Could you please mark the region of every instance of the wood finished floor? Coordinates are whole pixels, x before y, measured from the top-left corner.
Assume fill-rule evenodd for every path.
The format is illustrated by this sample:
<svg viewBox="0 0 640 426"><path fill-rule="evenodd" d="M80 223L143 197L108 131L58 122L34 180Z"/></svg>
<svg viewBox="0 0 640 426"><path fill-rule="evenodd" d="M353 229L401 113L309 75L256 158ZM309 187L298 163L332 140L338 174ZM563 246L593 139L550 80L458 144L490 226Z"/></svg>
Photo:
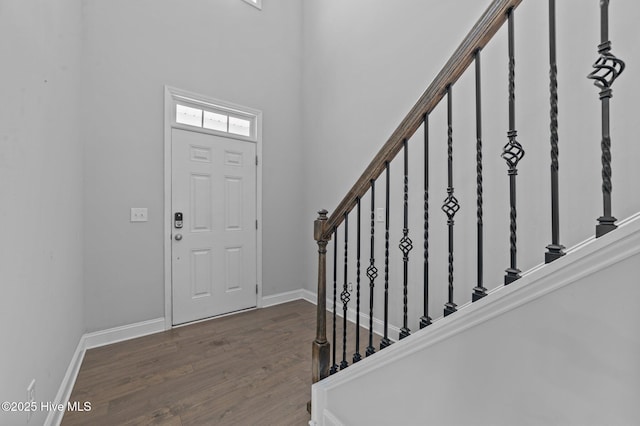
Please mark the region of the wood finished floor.
<svg viewBox="0 0 640 426"><path fill-rule="evenodd" d="M316 305L300 300L268 308L250 311L178 328L148 336L87 351L69 401L92 402L91 412L67 412L62 422L63 426L84 425L238 425L307 425L310 418L305 405L310 399L311 343L315 336Z"/></svg>

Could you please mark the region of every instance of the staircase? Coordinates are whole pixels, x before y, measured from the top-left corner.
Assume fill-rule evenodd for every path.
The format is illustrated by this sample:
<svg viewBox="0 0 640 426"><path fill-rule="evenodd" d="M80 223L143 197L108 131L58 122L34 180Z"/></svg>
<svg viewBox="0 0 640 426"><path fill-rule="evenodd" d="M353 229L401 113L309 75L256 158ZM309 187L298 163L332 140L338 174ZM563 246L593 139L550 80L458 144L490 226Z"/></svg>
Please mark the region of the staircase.
<svg viewBox="0 0 640 426"><path fill-rule="evenodd" d="M314 224L314 237L318 245L317 334L312 346L312 424L591 424L609 418L626 425L640 415L630 398L640 396L640 374L634 364L627 378L621 378L632 364L613 365L640 355L640 342L632 328L639 316L619 299L639 295L635 282L640 270L640 215L619 222L612 213L612 148L622 134L619 150L623 153L630 136L612 113L614 83L625 71L625 63L614 55L609 35L609 0L600 1L600 42L589 78L597 86L592 98L600 114L586 119L598 122L600 144L583 148L600 151L601 171L586 170L567 153L567 167L578 173L597 173L602 177L600 187L573 187L572 192L600 191L602 215L596 218L595 235L567 250L561 240L560 229L570 229L574 218L562 216L568 190L561 190L559 112L559 78L555 0L549 0L546 44L548 54L547 99L547 161L536 157L530 133L529 116L523 133L519 134L516 59L529 53L516 51L516 15L522 0L494 0L331 215L323 209ZM485 168L488 142L483 132L487 121L493 122L499 100L493 91L483 99L484 75L496 76L495 64L482 65L483 50L502 35L506 39L505 134L500 156L504 162L503 187L495 188L497 170ZM529 252L519 253L520 239L537 239L542 232L551 237L539 255L545 262L532 268L521 267L537 264ZM525 211L519 210L522 199L535 198L540 180L546 180L545 204L525 203ZM461 109L455 101L473 109L472 122L459 125L453 118ZM567 338L588 353L584 358L569 358L556 363L552 356L585 355L567 349ZM474 128L474 147L455 138L469 128ZM617 358L599 342L610 342L625 351ZM458 161L467 167L462 180L453 170ZM499 284L495 272L503 258L507 261ZM639 209L637 194L624 194L634 208ZM507 406L486 403L493 397L508 399ZM355 336L346 334L349 319L357 324ZM611 315L594 326L595 312ZM443 201L433 208L434 186ZM469 156L475 159L473 174L468 172ZM456 99L454 92L462 85L464 96ZM473 82L473 98L469 100L469 81ZM381 337L380 345L374 345L374 334ZM535 154L527 164L529 149ZM445 303L436 308L442 295Z"/></svg>

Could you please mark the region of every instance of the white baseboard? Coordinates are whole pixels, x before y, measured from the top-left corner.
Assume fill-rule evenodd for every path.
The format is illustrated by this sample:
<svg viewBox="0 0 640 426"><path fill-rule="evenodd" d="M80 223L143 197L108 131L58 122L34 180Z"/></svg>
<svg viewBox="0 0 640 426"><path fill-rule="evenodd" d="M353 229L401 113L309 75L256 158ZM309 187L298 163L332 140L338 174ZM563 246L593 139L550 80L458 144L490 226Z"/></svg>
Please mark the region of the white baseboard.
<svg viewBox="0 0 640 426"><path fill-rule="evenodd" d="M85 340L85 349L95 348L156 333L161 332L165 330L165 318L155 319L95 332L88 333L83 336Z"/></svg>
<svg viewBox="0 0 640 426"><path fill-rule="evenodd" d="M91 333L85 333L80 339L55 398L55 403L66 405L69 400L83 360L86 350L140 337L164 331L165 323L165 318L157 318L159 319L150 320ZM44 424L46 426L58 426L61 424L65 411L50 410Z"/></svg>
<svg viewBox="0 0 640 426"><path fill-rule="evenodd" d="M306 289L302 289L301 291L300 289L301 294L301 298L306 301L313 304L317 304L317 294Z"/></svg>
<svg viewBox="0 0 640 426"><path fill-rule="evenodd" d="M83 335L80 339L62 381L54 401L57 404L67 404L74 386L78 374L85 354L85 336ZM64 413L64 411L50 409L44 423L45 426L58 426L61 424Z"/></svg>
<svg viewBox="0 0 640 426"><path fill-rule="evenodd" d="M304 298L302 294L304 290L300 289L276 294L275 295L265 296L262 299L262 307L264 308L281 304L297 300Z"/></svg>

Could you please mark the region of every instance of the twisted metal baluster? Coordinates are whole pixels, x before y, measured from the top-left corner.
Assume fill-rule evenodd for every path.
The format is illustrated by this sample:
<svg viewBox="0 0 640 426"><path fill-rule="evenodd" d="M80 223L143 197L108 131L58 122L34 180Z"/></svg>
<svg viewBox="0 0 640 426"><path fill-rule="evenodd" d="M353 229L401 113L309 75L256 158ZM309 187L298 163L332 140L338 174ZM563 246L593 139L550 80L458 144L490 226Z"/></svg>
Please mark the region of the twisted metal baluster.
<svg viewBox="0 0 640 426"><path fill-rule="evenodd" d="M517 135L515 128L515 59L514 26L513 9L509 9L508 14L508 40L509 62L509 130L507 134L510 141L503 148L502 158L506 161L509 168L508 171L510 191L510 267L505 271L504 284L507 285L520 278L520 271L517 267L517 221L516 198L516 184L517 168L518 162L525 156L525 151L516 139Z"/></svg>
<svg viewBox="0 0 640 426"><path fill-rule="evenodd" d="M348 213L344 213L344 273L343 290L340 297L343 307L343 343L342 360L340 364L340 370L344 369L348 367L348 363L346 360L347 332L347 315L348 303L350 300L350 294L348 290L348 249Z"/></svg>
<svg viewBox="0 0 640 426"><path fill-rule="evenodd" d="M366 356L369 356L376 352L373 343L373 317L374 295L374 282L378 275L378 271L375 265L374 243L375 239L375 180L370 180L371 192L370 233L370 264L366 272L369 279L370 292L369 307L369 343L366 349Z"/></svg>
<svg viewBox="0 0 640 426"><path fill-rule="evenodd" d="M448 288L448 301L445 305L444 312L445 317L457 311L457 305L453 302L454 296L454 217L460 206L454 195L453 180L453 137L452 114L452 85L447 86L447 110L448 132L448 179L447 196L444 201L442 208L443 212L447 215L448 235L448 264L449 270L448 279L449 283Z"/></svg>
<svg viewBox="0 0 640 426"><path fill-rule="evenodd" d="M336 353L336 331L337 289L337 242L338 244L337 235L337 228L334 227L333 230L334 237L333 239L334 243L333 264L333 305L332 328L332 359L333 363L330 369L330 375L335 374L338 370L337 360Z"/></svg>
<svg viewBox="0 0 640 426"><path fill-rule="evenodd" d="M360 293L361 287L360 278L361 270L360 272L361 265L360 263L361 253L361 202L360 197L357 197L357 229L356 256L357 258L356 269L356 335L355 352L353 356L353 364L359 361L363 358L359 352L360 344Z"/></svg>
<svg viewBox="0 0 640 426"><path fill-rule="evenodd" d="M600 0L601 16L601 42L598 48L599 57L593 66L594 70L587 77L594 80L594 84L601 89L599 95L601 101L602 119L602 139L601 143L602 157L602 169L603 215L597 219L596 232L597 238L617 228L616 218L612 216L611 199L612 185L610 119L610 100L612 96L612 86L614 82L625 69L625 63L611 53L611 44L608 33L608 12L609 0Z"/></svg>
<svg viewBox="0 0 640 426"><path fill-rule="evenodd" d="M389 225L390 215L389 211L390 201L390 166L389 161L385 162L386 174L386 183L385 228L385 283L384 306L384 328L383 337L380 343L380 349L383 349L392 343L388 337L388 307L389 295L388 291L389 285Z"/></svg>
<svg viewBox="0 0 640 426"><path fill-rule="evenodd" d="M556 29L555 0L549 0L549 46L550 70L549 74L550 80L550 133L551 155L551 205L552 227L552 243L546 247L547 251L545 254L545 263L549 263L563 256L565 247L559 243L559 159L558 114L558 90L557 71L556 48Z"/></svg>
<svg viewBox="0 0 640 426"><path fill-rule="evenodd" d="M403 235L399 243L399 247L403 254L403 326L400 331L399 338L402 339L410 335L410 331L408 327L408 270L409 252L413 249L412 241L409 237L408 222L408 154L407 139L404 139L403 146L404 144L404 220Z"/></svg>
<svg viewBox="0 0 640 426"><path fill-rule="evenodd" d="M423 294L424 298L423 303L423 315L420 319L420 327L421 329L431 324L432 320L429 316L428 310L429 300L429 273L428 262L429 240L429 175L429 136L428 115L424 115L424 120L424 244L423 281Z"/></svg>
<svg viewBox="0 0 640 426"><path fill-rule="evenodd" d="M482 137L481 91L481 75L480 48L475 53L476 103L476 163L477 217L477 286L473 289L472 300L474 302L486 296L488 291L483 285L483 192Z"/></svg>

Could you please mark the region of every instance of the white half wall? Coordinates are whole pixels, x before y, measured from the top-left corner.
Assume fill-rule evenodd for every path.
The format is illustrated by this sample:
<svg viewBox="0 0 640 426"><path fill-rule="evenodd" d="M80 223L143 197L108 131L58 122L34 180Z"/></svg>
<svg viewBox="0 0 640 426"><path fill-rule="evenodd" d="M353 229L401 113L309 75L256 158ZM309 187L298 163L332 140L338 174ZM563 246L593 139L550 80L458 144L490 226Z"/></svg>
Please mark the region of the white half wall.
<svg viewBox="0 0 640 426"><path fill-rule="evenodd" d="M489 296L372 356L314 385L312 389L312 420L318 425L475 425L620 425L635 425L640 417L640 368L637 361L640 357L640 338L636 330L640 315L636 302L640 296L637 278L640 274L640 216L613 233L589 242L552 264L531 273L515 283L497 290Z"/></svg>

